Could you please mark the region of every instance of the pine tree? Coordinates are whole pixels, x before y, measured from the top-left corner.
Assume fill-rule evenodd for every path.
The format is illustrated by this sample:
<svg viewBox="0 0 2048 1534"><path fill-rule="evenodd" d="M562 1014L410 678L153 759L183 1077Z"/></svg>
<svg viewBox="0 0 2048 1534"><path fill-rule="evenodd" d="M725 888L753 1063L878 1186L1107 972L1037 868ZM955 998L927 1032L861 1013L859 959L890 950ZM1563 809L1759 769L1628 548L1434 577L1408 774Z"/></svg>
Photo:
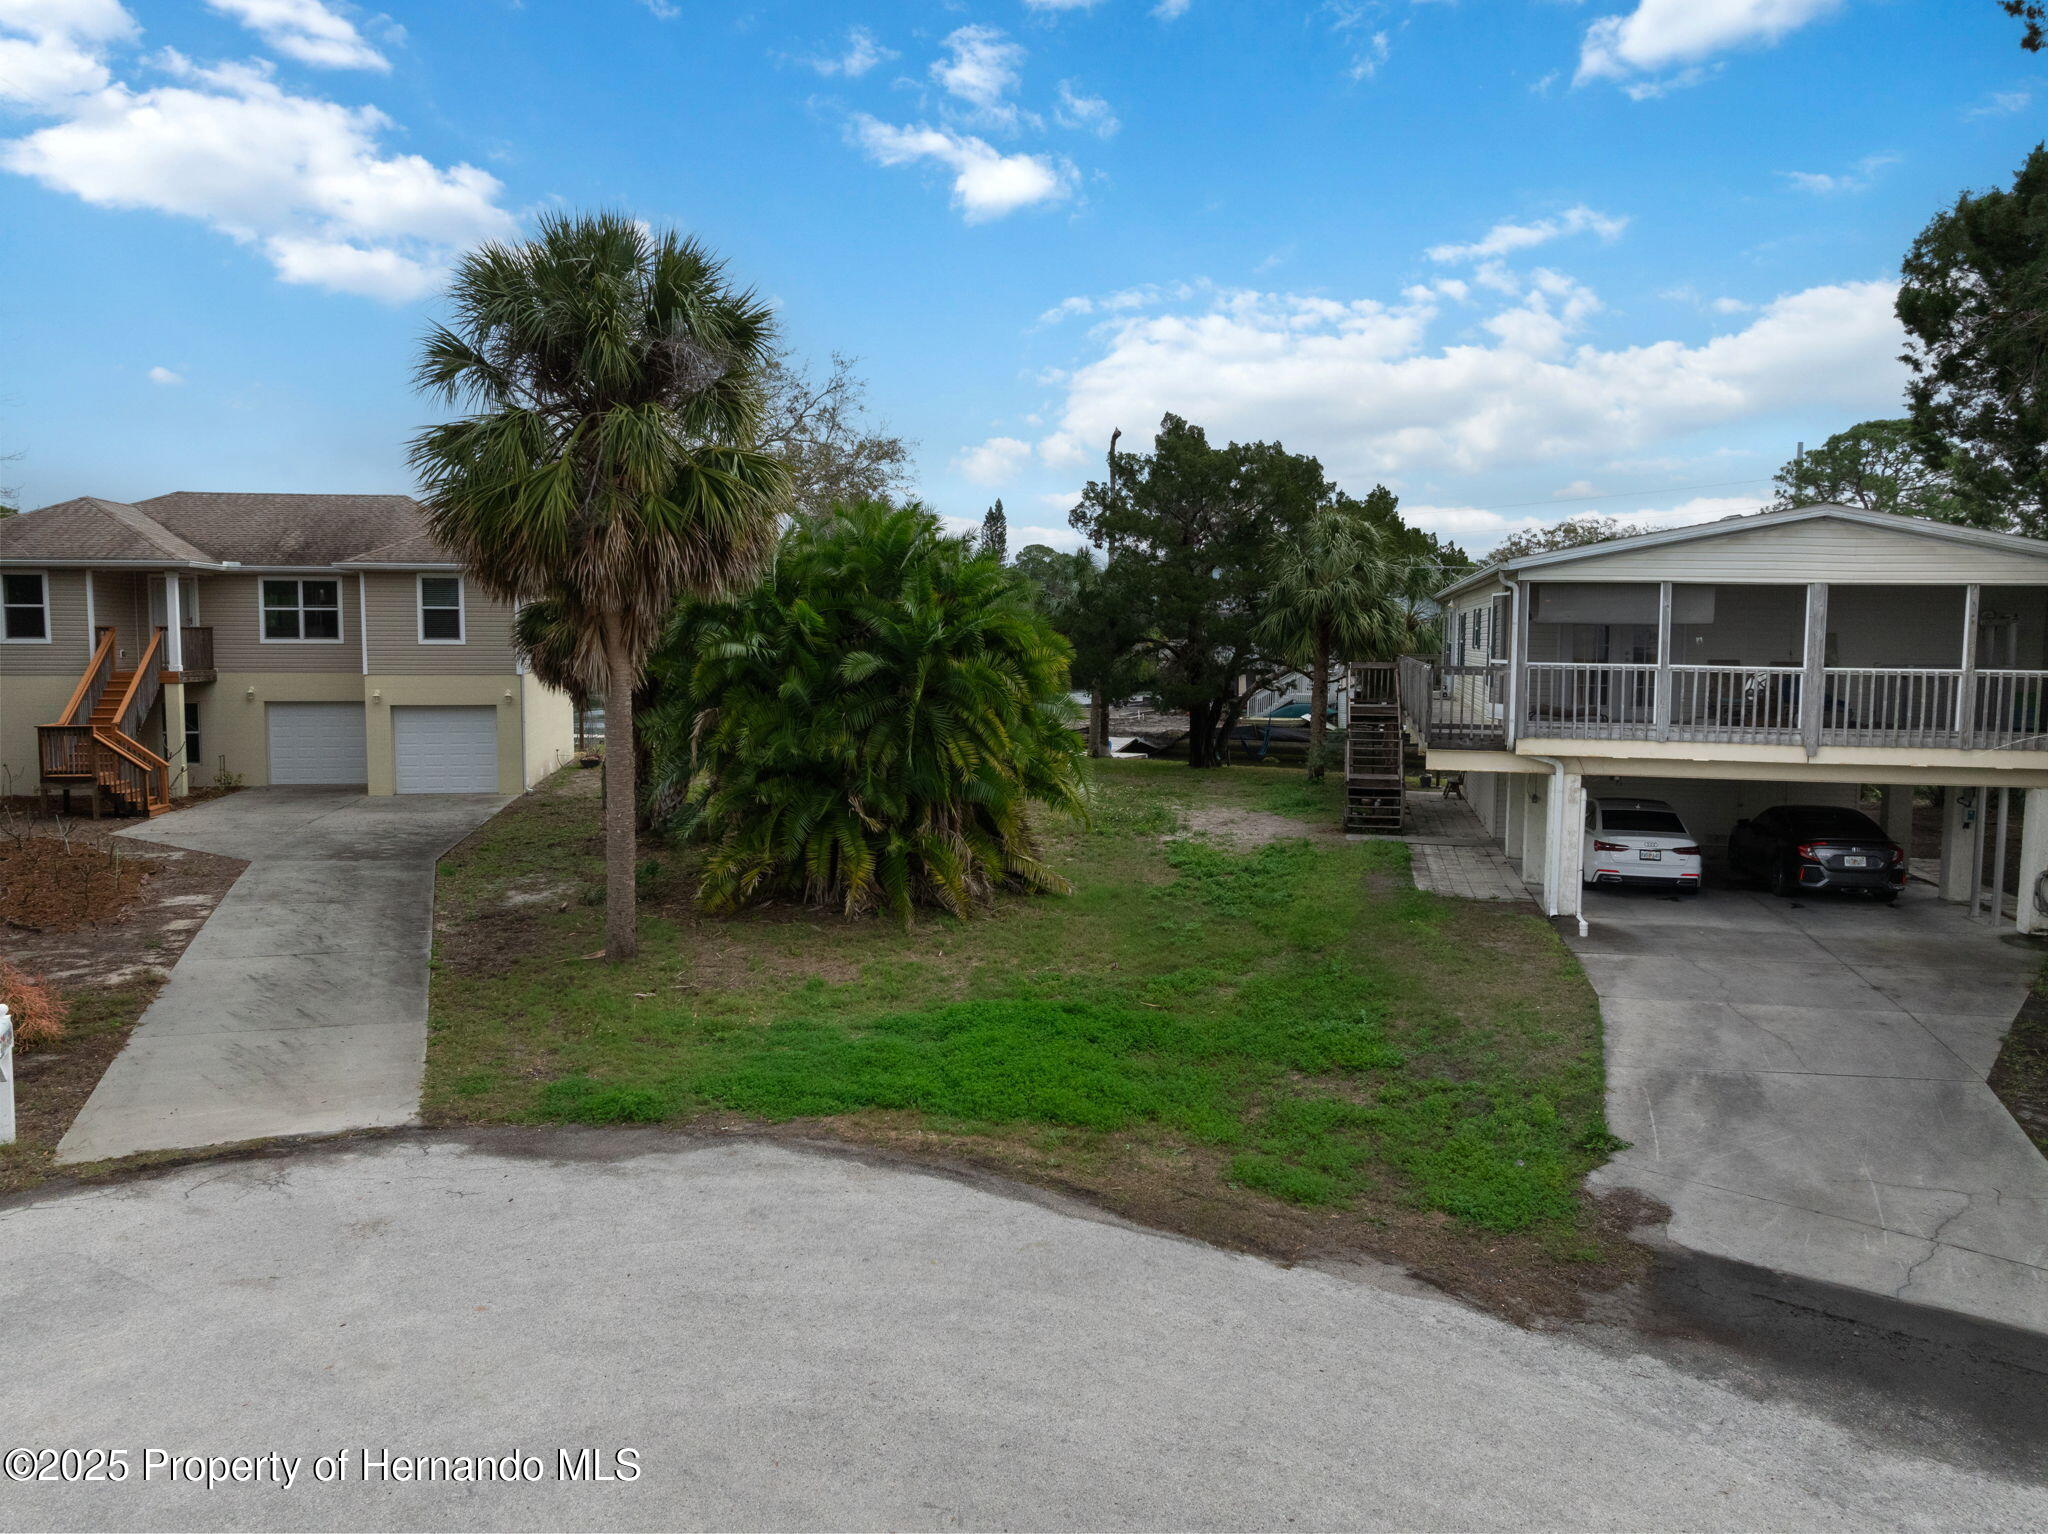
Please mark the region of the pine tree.
<svg viewBox="0 0 2048 1534"><path fill-rule="evenodd" d="M992 555L1000 562L1007 562L1007 521L1002 501L999 497L985 514L981 526L979 550L983 555Z"/></svg>

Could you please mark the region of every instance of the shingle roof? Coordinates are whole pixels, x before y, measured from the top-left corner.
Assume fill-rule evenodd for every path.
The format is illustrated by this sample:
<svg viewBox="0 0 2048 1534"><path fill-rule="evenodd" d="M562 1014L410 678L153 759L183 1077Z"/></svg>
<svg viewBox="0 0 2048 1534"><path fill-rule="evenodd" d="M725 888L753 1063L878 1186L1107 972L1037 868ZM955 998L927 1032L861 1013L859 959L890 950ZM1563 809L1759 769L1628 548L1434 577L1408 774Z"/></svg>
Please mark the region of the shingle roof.
<svg viewBox="0 0 2048 1534"><path fill-rule="evenodd" d="M133 505L91 497L80 498L0 520L0 558L94 559L120 561L208 562L211 556Z"/></svg>
<svg viewBox="0 0 2048 1534"><path fill-rule="evenodd" d="M425 533L419 505L408 496L175 492L128 505L87 496L0 520L0 559L221 563L233 562L251 566L325 566L355 560L386 565L455 564L455 555Z"/></svg>
<svg viewBox="0 0 2048 1534"><path fill-rule="evenodd" d="M453 553L422 530L395 542L350 557L341 562L352 565L376 565L417 566L423 564L459 564Z"/></svg>
<svg viewBox="0 0 2048 1534"><path fill-rule="evenodd" d="M419 505L404 495L355 495L177 492L138 502L140 509L218 558L251 565L330 564L422 534ZM454 558L443 552L440 561Z"/></svg>

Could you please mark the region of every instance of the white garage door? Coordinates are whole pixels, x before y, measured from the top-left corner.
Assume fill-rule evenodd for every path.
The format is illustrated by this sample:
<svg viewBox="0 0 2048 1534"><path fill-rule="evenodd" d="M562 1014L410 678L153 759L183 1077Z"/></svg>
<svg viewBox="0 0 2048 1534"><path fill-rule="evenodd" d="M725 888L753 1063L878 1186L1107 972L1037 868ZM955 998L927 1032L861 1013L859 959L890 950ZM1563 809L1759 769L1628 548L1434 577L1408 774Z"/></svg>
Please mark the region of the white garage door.
<svg viewBox="0 0 2048 1534"><path fill-rule="evenodd" d="M445 706L405 706L392 708L396 789L397 793L495 793L498 789L497 710L493 707Z"/></svg>
<svg viewBox="0 0 2048 1534"><path fill-rule="evenodd" d="M266 706L271 783L275 785L361 785L367 782L364 707L361 703L271 703Z"/></svg>

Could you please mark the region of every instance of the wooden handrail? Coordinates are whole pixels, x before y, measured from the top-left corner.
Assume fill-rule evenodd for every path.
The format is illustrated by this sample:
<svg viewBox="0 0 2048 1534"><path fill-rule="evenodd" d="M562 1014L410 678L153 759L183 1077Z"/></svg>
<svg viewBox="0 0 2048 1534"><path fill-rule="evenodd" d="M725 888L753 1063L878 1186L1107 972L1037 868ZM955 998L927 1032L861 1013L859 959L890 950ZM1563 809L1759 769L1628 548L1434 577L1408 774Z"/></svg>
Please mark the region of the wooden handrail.
<svg viewBox="0 0 2048 1534"><path fill-rule="evenodd" d="M156 669L156 662L163 643L164 629L158 628L152 631L150 640L130 677L127 687L111 715L124 734L132 736L134 732L129 723L128 716L137 699L137 695L147 687L151 689L143 704L145 712L161 686Z"/></svg>
<svg viewBox="0 0 2048 1534"><path fill-rule="evenodd" d="M100 629L100 636L86 669L56 722L61 725L79 724L81 709L89 715L91 703L96 703L96 698L89 701L87 695L103 671L109 667L117 635L112 627Z"/></svg>
<svg viewBox="0 0 2048 1534"><path fill-rule="evenodd" d="M138 766L153 771L169 771L169 762L130 737L118 731L96 726L92 731L93 738Z"/></svg>

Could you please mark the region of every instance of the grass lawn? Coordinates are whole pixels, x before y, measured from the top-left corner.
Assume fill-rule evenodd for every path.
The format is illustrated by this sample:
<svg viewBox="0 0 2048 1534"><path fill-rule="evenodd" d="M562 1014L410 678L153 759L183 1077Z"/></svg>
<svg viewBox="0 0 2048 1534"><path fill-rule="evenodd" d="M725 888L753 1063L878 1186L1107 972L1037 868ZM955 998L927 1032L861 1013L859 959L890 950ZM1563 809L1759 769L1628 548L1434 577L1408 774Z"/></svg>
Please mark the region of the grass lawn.
<svg viewBox="0 0 2048 1534"><path fill-rule="evenodd" d="M1537 916L1414 891L1402 844L1348 842L1335 832L1341 791L1287 770L1120 761L1095 765L1093 823L1051 827L1052 858L1075 886L1069 897L1008 900L981 920L926 917L915 930L783 906L740 919L705 919L691 908L694 852L650 845L642 870L642 957L621 970L602 963L597 774L569 772L513 805L441 864L426 1101L432 1123L647 1123L831 1137L998 1171L1080 1193L1146 1223L1290 1259L1384 1255L1444 1286L1520 1314L1569 1312L1579 1294L1639 1270L1623 1211L1600 1208L1578 1186L1615 1144L1605 1127L1598 1008L1584 975Z"/></svg>

